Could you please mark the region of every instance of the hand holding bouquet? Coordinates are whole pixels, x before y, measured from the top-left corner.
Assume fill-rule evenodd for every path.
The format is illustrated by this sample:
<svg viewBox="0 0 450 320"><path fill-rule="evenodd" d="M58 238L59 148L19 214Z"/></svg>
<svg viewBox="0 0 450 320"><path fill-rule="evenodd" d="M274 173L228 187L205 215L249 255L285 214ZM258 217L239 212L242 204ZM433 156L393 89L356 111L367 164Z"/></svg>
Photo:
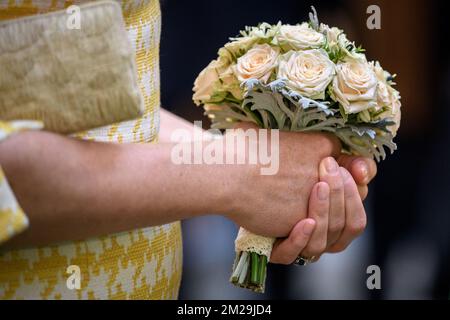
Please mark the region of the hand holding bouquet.
<svg viewBox="0 0 450 320"><path fill-rule="evenodd" d="M386 158L386 147L391 153L397 148L393 141L400 124L400 94L393 87L394 76L382 69L379 63L367 61L364 50L350 42L342 30L319 23L314 7L309 21L298 25L271 25L263 23L256 27L248 27L218 51L219 58L211 62L199 75L195 82L193 98L196 104L203 105L215 128L224 129L234 127L237 122L251 122L262 128L266 128L297 132L318 131L331 132L341 140L344 152L374 158L378 161ZM254 235L241 227L236 242L236 258L231 279L232 283L259 292L264 291L267 265L275 239Z"/></svg>

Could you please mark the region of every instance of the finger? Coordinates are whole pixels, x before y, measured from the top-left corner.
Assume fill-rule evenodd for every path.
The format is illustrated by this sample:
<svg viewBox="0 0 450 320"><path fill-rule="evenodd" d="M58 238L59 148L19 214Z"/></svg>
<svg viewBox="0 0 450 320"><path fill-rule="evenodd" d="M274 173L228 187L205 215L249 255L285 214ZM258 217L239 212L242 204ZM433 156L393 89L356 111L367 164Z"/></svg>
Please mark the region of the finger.
<svg viewBox="0 0 450 320"><path fill-rule="evenodd" d="M368 186L363 182L370 181L376 173L377 168L375 163L373 160L366 158L352 156L344 154L341 154L338 159L339 165L345 168L349 171L353 168L354 175L352 175L355 181L360 184L357 185L360 196L363 201L365 200L368 194ZM358 161L362 161L362 164L357 164Z"/></svg>
<svg viewBox="0 0 450 320"><path fill-rule="evenodd" d="M316 223L313 219L308 218L302 220L298 223L296 225L291 232L288 238L282 239L278 239L275 243L272 252L270 262L280 264L291 264L295 261L299 254L306 246L314 230Z"/></svg>
<svg viewBox="0 0 450 320"><path fill-rule="evenodd" d="M328 133L328 134L321 133L325 135L328 141L330 151L329 155L335 158L341 153L342 147L340 140L335 137L337 136Z"/></svg>
<svg viewBox="0 0 450 320"><path fill-rule="evenodd" d="M363 232L366 226L367 220L365 210L359 195L357 187L352 177L348 171L342 168L342 172L344 183L345 202L346 218L346 224L341 236L335 244L328 248L327 252L339 252L345 250L351 242Z"/></svg>
<svg viewBox="0 0 450 320"><path fill-rule="evenodd" d="M320 159L330 156L336 158L341 154L342 146L339 139L334 135L329 133L315 132L309 132L304 134L305 136L310 138L309 140L311 144L317 151Z"/></svg>
<svg viewBox="0 0 450 320"><path fill-rule="evenodd" d="M374 160L367 158L354 156L343 154L341 154L338 159L339 165L346 168L351 174L358 185L366 185L376 176L377 172L377 166Z"/></svg>
<svg viewBox="0 0 450 320"><path fill-rule="evenodd" d="M319 171L320 181L326 182L329 185L330 191L329 218L328 223L328 234L327 238L328 242L328 246L334 243L339 237L345 226L345 214L344 191L343 181L338 164L333 158L329 157L321 161Z"/></svg>
<svg viewBox="0 0 450 320"><path fill-rule="evenodd" d="M368 186L366 185L362 185L364 186L357 185L358 190L361 200L363 201L367 198L368 192ZM345 189L344 192L345 194Z"/></svg>
<svg viewBox="0 0 450 320"><path fill-rule="evenodd" d="M313 218L316 222L316 227L305 249L301 253L302 256L306 258L319 257L325 250L327 246L328 222L330 203L330 189L327 183L323 182L315 184L311 193L308 206L308 218Z"/></svg>

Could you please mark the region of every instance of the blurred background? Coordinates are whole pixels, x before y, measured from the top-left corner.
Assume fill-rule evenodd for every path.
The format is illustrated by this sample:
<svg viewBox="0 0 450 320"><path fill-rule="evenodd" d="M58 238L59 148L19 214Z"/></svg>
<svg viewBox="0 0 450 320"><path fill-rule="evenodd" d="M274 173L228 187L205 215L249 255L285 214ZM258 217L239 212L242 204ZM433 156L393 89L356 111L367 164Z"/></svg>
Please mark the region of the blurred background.
<svg viewBox="0 0 450 320"><path fill-rule="evenodd" d="M260 295L233 287L228 281L234 257L234 239L238 228L231 222L214 215L186 221L183 225L184 249L184 269L180 298L187 299L448 299L450 289L450 57L447 50L450 30L444 1L407 0L383 1L349 0L316 1L288 0L267 1L255 0L198 0L184 1L162 0L163 21L161 51L161 83L163 107L191 121L202 120L206 129L208 122L201 109L192 104L192 84L197 75L215 57L218 49L246 25L255 25L260 22L295 24L307 20L311 5L315 6L322 22L345 29L348 36L366 49L368 59L378 59L384 68L398 75L396 81L402 96L402 127L396 140L399 150L379 165L379 173L370 187L370 195L365 204L368 215L368 227L365 233L343 253L323 256L318 263L304 267L270 265L266 294ZM377 4L381 10L381 30L369 30L366 25L368 5ZM368 265L378 265L381 270L381 290L369 290L365 283L369 276L366 272Z"/></svg>

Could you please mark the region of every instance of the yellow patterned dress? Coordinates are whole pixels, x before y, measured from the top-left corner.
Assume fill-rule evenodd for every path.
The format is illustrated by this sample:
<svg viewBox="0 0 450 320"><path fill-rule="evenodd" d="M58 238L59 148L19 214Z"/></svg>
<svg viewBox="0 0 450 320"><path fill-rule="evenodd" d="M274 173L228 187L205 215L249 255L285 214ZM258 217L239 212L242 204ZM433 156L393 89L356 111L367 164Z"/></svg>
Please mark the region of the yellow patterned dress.
<svg viewBox="0 0 450 320"><path fill-rule="evenodd" d="M181 277L182 253L180 222L75 242L67 242L50 246L8 251L1 248L1 243L7 240L27 227L28 221L16 200L0 167L0 299L177 299ZM124 122L78 134L80 138L93 140L126 143L148 143L156 141L159 124L159 62L160 8L158 0L118 0L121 5L129 37L135 49L139 83L146 107L143 117L136 120ZM48 0L0 0L0 20L58 10L83 1ZM4 122L0 120L0 140L5 139L8 135L21 130L40 128L37 122ZM68 272L68 267L73 265L78 266L80 273L80 290L67 284L73 274Z"/></svg>

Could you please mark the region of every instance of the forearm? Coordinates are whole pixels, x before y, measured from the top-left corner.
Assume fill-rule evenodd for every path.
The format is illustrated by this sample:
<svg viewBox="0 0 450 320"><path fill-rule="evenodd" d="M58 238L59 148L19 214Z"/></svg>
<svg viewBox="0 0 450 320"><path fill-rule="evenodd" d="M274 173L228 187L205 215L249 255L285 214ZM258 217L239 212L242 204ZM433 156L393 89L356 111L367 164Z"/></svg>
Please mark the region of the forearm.
<svg viewBox="0 0 450 320"><path fill-rule="evenodd" d="M12 137L0 144L0 162L20 204L30 219L30 229L11 241L10 245L36 245L65 240L73 240L149 226L162 224L218 210L226 196L217 192L211 186L212 176L224 173L213 166L193 165L174 165L170 158L172 144L148 145L121 145L81 141L43 132L31 132Z"/></svg>
<svg viewBox="0 0 450 320"><path fill-rule="evenodd" d="M178 133L183 132L187 134L190 141L196 136L194 130L199 129L194 126L194 124L164 109L160 109L160 129L158 137L160 143L169 143L173 142L173 136L178 130ZM202 134L200 138L204 140L212 139L211 133L206 130L201 130Z"/></svg>
<svg viewBox="0 0 450 320"><path fill-rule="evenodd" d="M164 143L172 142L171 138L173 133L177 130L183 129L187 132L193 133L194 128L192 123L164 109L160 109L160 130L158 136L159 142Z"/></svg>
<svg viewBox="0 0 450 320"><path fill-rule="evenodd" d="M280 165L275 175L261 175L262 166L260 160L255 164L233 165L237 152L243 152L247 160L250 155L249 145L256 145L265 141L256 139L246 145L245 149L229 148L222 143L228 139L213 140L216 145L201 152L223 149L223 159L233 159L229 164L212 164L178 165L173 162L171 156L175 144L165 143L156 145L136 144L122 145L83 141L43 132L27 132L10 138L0 143L0 162L19 202L29 217L32 226L24 233L13 239L9 246L46 244L59 241L80 239L149 226L162 224L206 213L217 213L227 217L248 230L261 235L275 237L286 237L298 221L306 217L307 201L312 187L318 180L318 164L321 159L337 153L339 145L327 135L280 132L278 156L274 161ZM204 147L209 142L202 142Z"/></svg>

